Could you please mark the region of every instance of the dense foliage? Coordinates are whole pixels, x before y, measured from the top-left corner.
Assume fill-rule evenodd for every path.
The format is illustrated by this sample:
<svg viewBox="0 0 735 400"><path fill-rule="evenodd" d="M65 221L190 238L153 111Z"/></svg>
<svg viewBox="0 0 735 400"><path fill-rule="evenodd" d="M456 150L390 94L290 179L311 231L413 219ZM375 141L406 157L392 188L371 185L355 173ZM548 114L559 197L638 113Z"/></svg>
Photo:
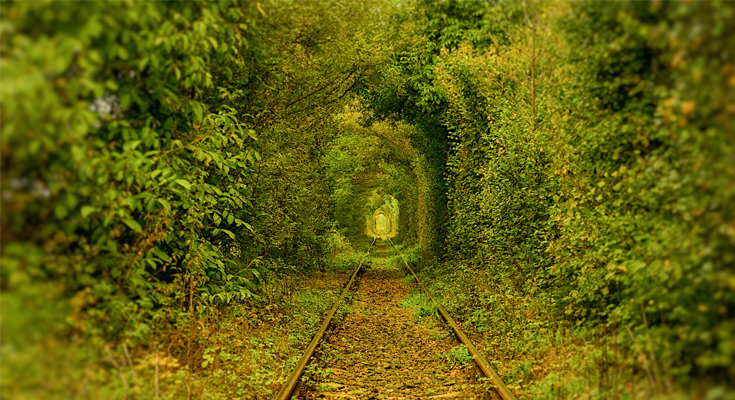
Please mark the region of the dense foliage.
<svg viewBox="0 0 735 400"><path fill-rule="evenodd" d="M37 360L25 356L48 337L108 343L121 349L151 338L152 328L176 331L173 341L190 354L193 326L210 317L240 314L242 309L227 304L259 301L258 289L269 270L279 273L317 268L326 249L325 238L333 225L331 193L321 160L339 125L334 115L346 104L347 96L385 55L383 35L391 31L369 34L384 15L363 18L376 4L308 3L304 4L231 2L198 3L130 2L76 4L67 2L3 4L2 68L3 270L3 341L3 390L39 388L47 376ZM66 381L51 380L46 390L65 392Z"/></svg>
<svg viewBox="0 0 735 400"><path fill-rule="evenodd" d="M631 350L604 357L615 366L630 365L647 375L655 392L670 389L671 379L683 384L696 375L723 383L735 375L733 271L733 181L733 76L732 52L733 8L727 3L670 3L476 4L449 2L424 2L419 9L428 20L443 22L427 26L426 43L411 49L440 48L442 52L431 61L433 68L405 72L422 81L422 91L406 101L421 112L417 119L438 118L446 131L447 234L446 256L459 312L481 329L500 325L523 334L529 328L566 321L597 329L597 335L613 335L617 345ZM399 68L406 61L397 58L393 63ZM498 328L501 337L509 332Z"/></svg>
<svg viewBox="0 0 735 400"><path fill-rule="evenodd" d="M260 365L273 358L267 340L237 338L232 331L281 314L276 305L319 312L325 308L309 290L292 299L291 281L351 265L350 251L367 234L366 223L380 206L395 213L399 240L412 247L453 311L490 343L570 345L559 337L582 335L601 348L598 368L626 370L623 381L611 381L603 374L580 389L563 382L544 392L549 398L628 391L627 382L645 379L651 394L701 385L723 394L735 376L735 227L734 90L735 8L730 3L429 1L401 2L375 0L366 2L86 2L15 2L0 6L2 221L2 377L2 397L30 398L130 396L127 379L137 376L128 349L140 353L139 372L152 369L150 354L166 353L170 368L182 372L171 379L172 394L192 397L191 371L222 364L248 363L233 349L257 349L247 368L208 374L224 383L248 373L253 379L230 387L212 398L267 393L281 376ZM122 386L87 393L86 381L102 387L118 378ZM518 387L531 381L527 363ZM116 359L128 359L130 373L119 366Z"/></svg>

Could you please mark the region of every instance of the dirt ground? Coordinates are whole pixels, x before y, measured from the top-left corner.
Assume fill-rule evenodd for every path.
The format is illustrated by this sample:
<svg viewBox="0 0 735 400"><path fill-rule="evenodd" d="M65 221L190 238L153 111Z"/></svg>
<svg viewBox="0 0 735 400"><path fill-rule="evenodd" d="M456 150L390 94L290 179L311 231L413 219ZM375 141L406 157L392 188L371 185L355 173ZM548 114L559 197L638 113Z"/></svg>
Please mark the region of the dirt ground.
<svg viewBox="0 0 735 400"><path fill-rule="evenodd" d="M478 386L479 373L472 361L463 365L458 365L446 357L452 349L460 345L449 328L435 317L416 318L410 309L400 304L410 295L411 285L403 282L404 274L398 269L370 268L362 277L352 304L353 310L329 335L326 342L321 344L317 354L312 360L310 371L303 375L307 383L300 386L297 398L304 399L335 398L354 399L492 399L497 397ZM387 253L382 248L379 253Z"/></svg>

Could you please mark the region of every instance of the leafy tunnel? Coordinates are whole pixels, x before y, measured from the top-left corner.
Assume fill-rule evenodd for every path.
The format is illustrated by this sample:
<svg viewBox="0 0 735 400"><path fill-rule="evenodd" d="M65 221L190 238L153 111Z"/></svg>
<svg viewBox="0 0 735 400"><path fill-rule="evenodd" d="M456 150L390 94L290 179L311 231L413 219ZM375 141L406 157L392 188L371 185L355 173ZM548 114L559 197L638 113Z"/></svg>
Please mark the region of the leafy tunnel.
<svg viewBox="0 0 735 400"><path fill-rule="evenodd" d="M735 369L735 178L733 137L735 6L726 2L566 2L453 0L281 1L254 2L3 2L0 6L0 159L1 167L0 334L0 398L127 398L141 393L192 398L262 397L274 391L336 294L330 285L354 267L373 238L394 240L450 312L484 345L506 381L526 398L595 398L705 395L713 399L734 395Z"/></svg>

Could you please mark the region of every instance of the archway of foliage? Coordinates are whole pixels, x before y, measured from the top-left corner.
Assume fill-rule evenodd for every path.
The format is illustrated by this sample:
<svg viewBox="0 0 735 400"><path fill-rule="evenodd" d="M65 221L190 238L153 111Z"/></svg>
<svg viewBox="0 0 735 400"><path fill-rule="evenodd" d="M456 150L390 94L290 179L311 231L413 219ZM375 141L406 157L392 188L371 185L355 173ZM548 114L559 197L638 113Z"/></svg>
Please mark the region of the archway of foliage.
<svg viewBox="0 0 735 400"><path fill-rule="evenodd" d="M325 249L324 239L333 225L329 181L321 160L340 129L333 115L343 108L355 89L369 85L373 68L384 61L396 26L387 24L396 7L381 7L381 2L342 3L338 2L93 2L82 5L68 2L2 3L2 32L0 106L2 110L2 214L3 398L42 388L45 393L80 393L91 370L106 347L122 351L159 331L168 332L168 343L189 367L199 365L198 326L208 319L238 315L242 309L228 304L258 304L260 287L269 274L317 268ZM64 344L75 340L89 347L69 347ZM102 392L85 394L92 397L108 397ZM107 380L105 373L88 379Z"/></svg>
<svg viewBox="0 0 735 400"><path fill-rule="evenodd" d="M385 239L386 238L395 238L399 233L399 225L400 209L398 200L390 194L379 194L376 189L369 198L369 203L372 207L373 211L365 215L365 234L369 237Z"/></svg>
<svg viewBox="0 0 735 400"><path fill-rule="evenodd" d="M267 281L287 275L303 276L323 269L328 257L365 237L366 219L393 197L400 205L397 239L421 246L427 280L454 315L490 343L506 380L530 398L610 397L635 391L627 383L645 379L644 397L695 385L712 387L711 398L731 390L735 375L735 230L733 146L735 6L719 2L536 2L429 0L405 2L286 2L5 2L0 5L0 140L2 180L0 396L13 398L126 397L152 389L153 360L173 372L163 378L172 397L238 397L271 391L283 377L281 369L258 367L265 357L232 359L222 346L248 346L242 337L204 350L203 346L217 324L234 324L236 332L270 304ZM582 355L569 362L549 363L545 357L565 351ZM196 373L220 383L216 390L191 377ZM145 357L134 367L128 350L136 346ZM203 370L215 364L231 366L226 375Z"/></svg>
<svg viewBox="0 0 735 400"><path fill-rule="evenodd" d="M335 217L344 235L353 240L367 236L375 236L374 218L376 210L384 206L386 215L396 219L390 222L395 229L390 232L400 240L421 241L421 226L425 224L420 210L427 207L427 200L421 197L421 183L428 179L419 155L410 139L412 127L390 120L374 121L369 112L357 100L338 115L341 133L333 143L326 157L332 179Z"/></svg>

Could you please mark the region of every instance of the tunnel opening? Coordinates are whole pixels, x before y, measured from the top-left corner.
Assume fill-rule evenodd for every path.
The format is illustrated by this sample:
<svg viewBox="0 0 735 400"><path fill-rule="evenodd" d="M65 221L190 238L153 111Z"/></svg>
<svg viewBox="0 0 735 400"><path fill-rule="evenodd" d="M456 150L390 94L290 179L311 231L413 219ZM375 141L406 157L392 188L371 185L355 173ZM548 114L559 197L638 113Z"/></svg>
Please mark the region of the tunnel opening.
<svg viewBox="0 0 735 400"><path fill-rule="evenodd" d="M381 203L378 208L373 209L373 211L366 215L365 222L365 233L366 237L383 239L390 238L395 238L399 232L399 218L400 214L399 201L393 196L389 194L382 194L374 193L370 200L371 203Z"/></svg>
<svg viewBox="0 0 735 400"><path fill-rule="evenodd" d="M396 242L428 248L432 238L434 191L433 186L433 174L425 155L415 147L413 140L417 133L415 127L389 118L378 118L358 102L346 107L340 115L340 133L330 144L323 159L329 170L335 224L331 232L332 242L349 243L360 248L372 238L391 239Z"/></svg>

